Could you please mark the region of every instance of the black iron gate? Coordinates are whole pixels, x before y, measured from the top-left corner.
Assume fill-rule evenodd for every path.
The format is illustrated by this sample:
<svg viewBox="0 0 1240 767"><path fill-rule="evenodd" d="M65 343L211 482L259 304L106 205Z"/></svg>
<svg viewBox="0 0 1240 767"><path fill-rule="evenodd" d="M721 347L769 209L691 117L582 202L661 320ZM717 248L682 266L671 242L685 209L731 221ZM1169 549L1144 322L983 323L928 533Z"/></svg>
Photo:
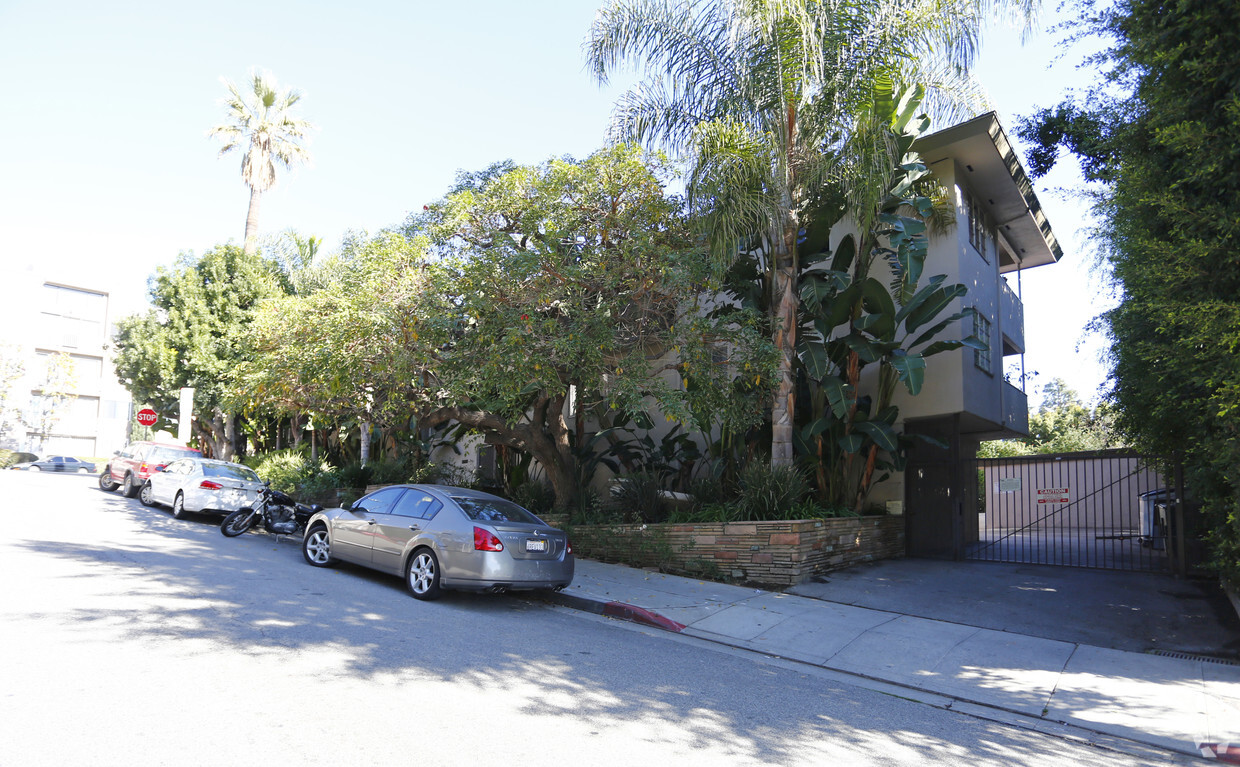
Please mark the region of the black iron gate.
<svg viewBox="0 0 1240 767"><path fill-rule="evenodd" d="M965 461L965 478L977 477L970 492L966 482L962 525L964 555L966 559L1126 570L1157 570L1185 573L1185 542L1182 503L1182 473L1165 460L1141 456L1128 451L1101 451L1093 453L1074 453Z"/></svg>

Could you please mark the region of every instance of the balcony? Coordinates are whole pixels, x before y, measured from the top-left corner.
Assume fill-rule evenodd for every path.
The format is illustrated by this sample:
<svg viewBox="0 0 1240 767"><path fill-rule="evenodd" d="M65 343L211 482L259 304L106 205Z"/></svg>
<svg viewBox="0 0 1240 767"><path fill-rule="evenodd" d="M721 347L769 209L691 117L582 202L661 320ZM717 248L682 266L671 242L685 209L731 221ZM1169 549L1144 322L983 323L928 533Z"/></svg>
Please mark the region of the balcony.
<svg viewBox="0 0 1240 767"><path fill-rule="evenodd" d="M1029 432L1028 419L1028 408L1027 395L1021 390L1007 382L1003 382L1001 392L1003 421L1005 428L1020 435L1027 436Z"/></svg>
<svg viewBox="0 0 1240 767"><path fill-rule="evenodd" d="M1018 353L1023 353L1025 346L1023 314L1023 305L1020 299L1008 285L1006 280L1000 278L999 283L1001 287L999 318L1001 336L1003 340L1003 355Z"/></svg>

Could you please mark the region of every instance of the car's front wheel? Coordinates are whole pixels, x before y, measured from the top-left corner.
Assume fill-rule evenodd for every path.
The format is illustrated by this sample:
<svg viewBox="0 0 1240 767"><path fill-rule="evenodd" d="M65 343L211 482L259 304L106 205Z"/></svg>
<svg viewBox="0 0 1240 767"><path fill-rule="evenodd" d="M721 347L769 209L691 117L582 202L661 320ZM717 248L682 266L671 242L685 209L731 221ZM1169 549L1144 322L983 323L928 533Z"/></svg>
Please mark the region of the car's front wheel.
<svg viewBox="0 0 1240 767"><path fill-rule="evenodd" d="M41 467L40 467L36 465L31 465L29 468L30 471L36 472L40 472L42 471Z"/></svg>
<svg viewBox="0 0 1240 767"><path fill-rule="evenodd" d="M172 516L177 519L183 519L188 515L184 507L184 496L182 492L177 492L172 507Z"/></svg>
<svg viewBox="0 0 1240 767"><path fill-rule="evenodd" d="M109 492L113 491L118 486L111 475L110 468L105 468L103 472L100 475L98 482L99 488L104 491Z"/></svg>
<svg viewBox="0 0 1240 767"><path fill-rule="evenodd" d="M150 481L148 480L141 488L138 497L141 503L145 506L150 506L154 505L153 493L153 489Z"/></svg>
<svg viewBox="0 0 1240 767"><path fill-rule="evenodd" d="M327 529L321 525L316 525L307 532L303 540L302 550L305 560L311 565L317 567L329 567L336 561L331 557L331 545Z"/></svg>
<svg viewBox="0 0 1240 767"><path fill-rule="evenodd" d="M122 486L122 494L128 498L133 498L140 492L140 486L135 483L134 478L132 474L126 474Z"/></svg>
<svg viewBox="0 0 1240 767"><path fill-rule="evenodd" d="M406 583L409 590L414 597L421 600L433 600L441 596L439 564L435 555L431 550L423 548L416 551L408 562L406 570Z"/></svg>

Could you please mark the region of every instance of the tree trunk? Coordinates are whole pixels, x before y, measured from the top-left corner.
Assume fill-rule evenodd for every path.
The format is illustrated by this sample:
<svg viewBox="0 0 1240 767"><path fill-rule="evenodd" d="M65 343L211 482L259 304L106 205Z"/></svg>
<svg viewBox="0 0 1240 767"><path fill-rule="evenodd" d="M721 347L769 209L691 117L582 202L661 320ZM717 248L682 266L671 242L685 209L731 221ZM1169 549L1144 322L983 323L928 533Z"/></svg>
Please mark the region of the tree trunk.
<svg viewBox="0 0 1240 767"><path fill-rule="evenodd" d="M778 384L771 411L772 423L771 466L788 466L793 464L793 437L795 406L795 392L794 371L798 303L796 254L783 243L773 258L774 272L774 290L777 303L775 314L776 328L774 341L779 353L778 370Z"/></svg>
<svg viewBox="0 0 1240 767"><path fill-rule="evenodd" d="M369 421L362 421L360 428L360 443L359 448L360 462L363 467L368 463L370 455L370 445L371 425Z"/></svg>
<svg viewBox="0 0 1240 767"><path fill-rule="evenodd" d="M257 246L258 226L258 216L262 192L252 186L247 214L244 239L244 253L251 254L255 252Z"/></svg>

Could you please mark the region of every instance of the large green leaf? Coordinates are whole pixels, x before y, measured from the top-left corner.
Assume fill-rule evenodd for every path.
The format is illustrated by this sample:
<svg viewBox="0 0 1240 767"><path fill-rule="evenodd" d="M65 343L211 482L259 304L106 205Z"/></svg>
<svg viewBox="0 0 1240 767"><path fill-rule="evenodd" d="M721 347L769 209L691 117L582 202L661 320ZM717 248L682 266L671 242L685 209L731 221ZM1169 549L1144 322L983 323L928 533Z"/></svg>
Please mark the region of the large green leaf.
<svg viewBox="0 0 1240 767"><path fill-rule="evenodd" d="M827 376L833 367L823 344L818 342L807 342L800 350L800 356L808 374L812 379L820 380Z"/></svg>
<svg viewBox="0 0 1240 767"><path fill-rule="evenodd" d="M934 293L935 289L945 281L947 275L935 275L929 279L927 285L919 289L911 299L904 304L897 314L897 323L902 322L911 312L916 310L923 303Z"/></svg>
<svg viewBox="0 0 1240 767"><path fill-rule="evenodd" d="M971 308L967 308L941 320L936 324L925 330L913 341L905 347L909 349L913 349L928 341L933 339L947 327L958 320L973 316L975 310Z"/></svg>
<svg viewBox="0 0 1240 767"><path fill-rule="evenodd" d="M926 364L925 359L919 354L906 354L892 357L888 362L896 371L899 378L905 385L910 394L916 396L920 391L923 384Z"/></svg>
<svg viewBox="0 0 1240 767"><path fill-rule="evenodd" d="M887 452L895 452L898 448L898 439L894 429L885 423L873 421L862 421L855 424L854 428L870 438L881 449Z"/></svg>
<svg viewBox="0 0 1240 767"><path fill-rule="evenodd" d="M865 444L865 439L862 435L854 433L842 436L837 441L843 452L856 454L862 450Z"/></svg>
<svg viewBox="0 0 1240 767"><path fill-rule="evenodd" d="M837 376L825 376L819 381L820 385L825 392L832 411L837 418L845 418L848 412L850 399L849 395L851 387L846 384L843 379Z"/></svg>
<svg viewBox="0 0 1240 767"><path fill-rule="evenodd" d="M856 243L852 234L847 234L841 241L837 247L831 265L831 270L846 273L851 269L856 256Z"/></svg>
<svg viewBox="0 0 1240 767"><path fill-rule="evenodd" d="M912 333L919 327L931 321L957 298L966 295L967 290L963 284L956 284L934 290L917 309L909 313L905 321L907 332Z"/></svg>

